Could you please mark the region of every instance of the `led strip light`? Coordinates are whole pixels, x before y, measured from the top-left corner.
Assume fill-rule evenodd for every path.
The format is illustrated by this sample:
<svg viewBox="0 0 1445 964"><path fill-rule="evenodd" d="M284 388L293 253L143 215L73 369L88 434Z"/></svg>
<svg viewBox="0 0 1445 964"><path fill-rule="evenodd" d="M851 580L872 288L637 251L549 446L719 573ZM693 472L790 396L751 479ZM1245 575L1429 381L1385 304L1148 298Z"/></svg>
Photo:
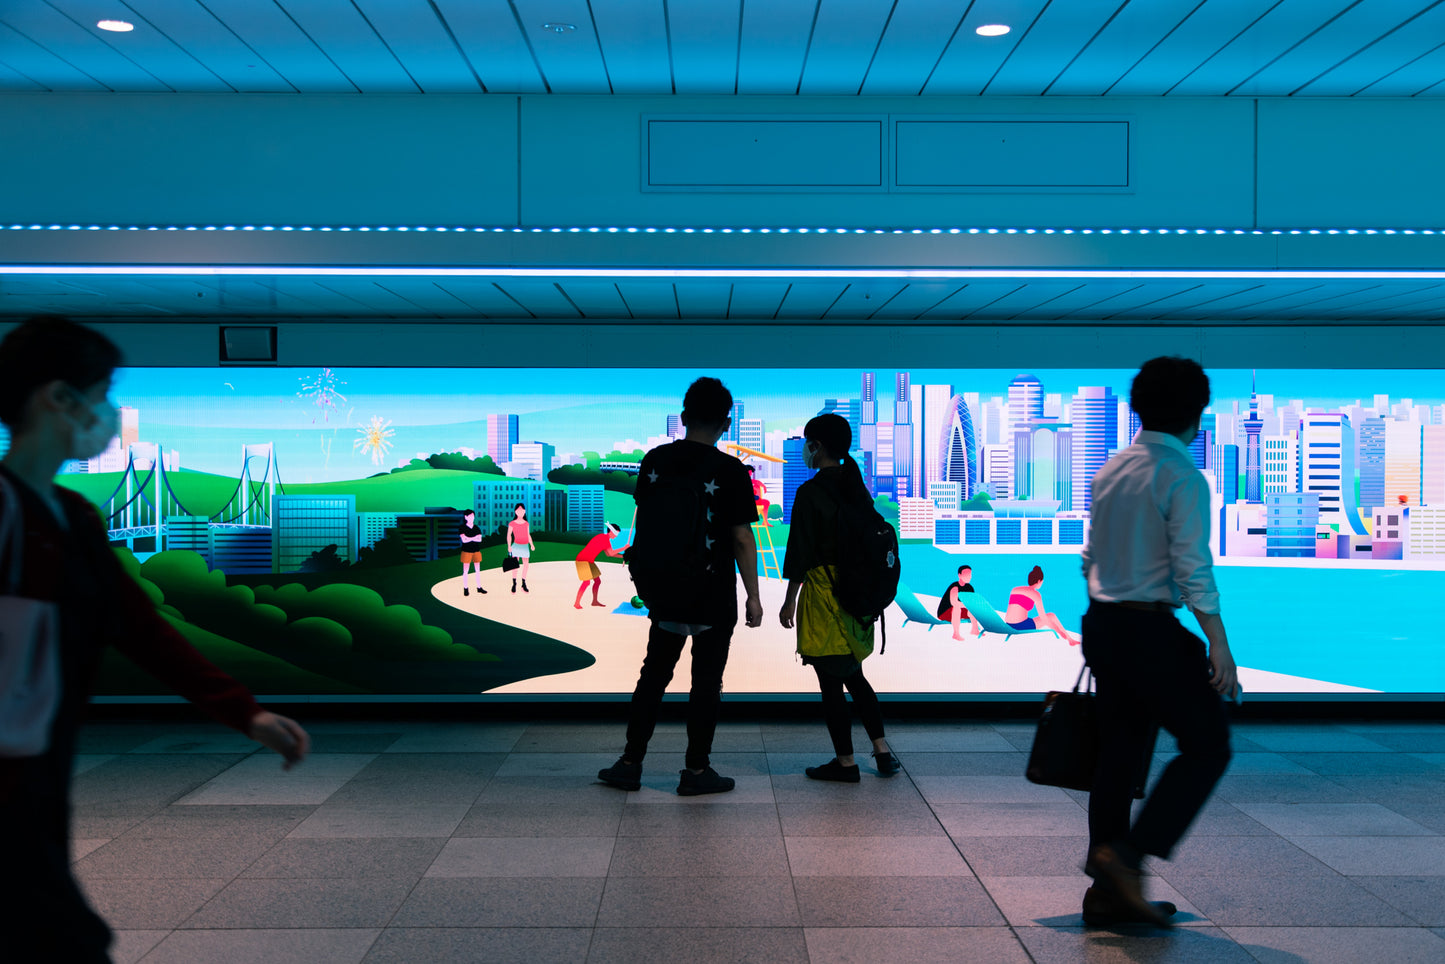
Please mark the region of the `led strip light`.
<svg viewBox="0 0 1445 964"><path fill-rule="evenodd" d="M0 231L133 231L274 232L371 232L559 234L656 234L788 234L849 235L1140 235L1155 236L1178 235L1289 236L1312 235L1445 235L1445 229L1253 229L1193 228L938 228L744 227L560 227L408 226L304 226L243 225L167 226L49 224L0 224Z"/></svg>

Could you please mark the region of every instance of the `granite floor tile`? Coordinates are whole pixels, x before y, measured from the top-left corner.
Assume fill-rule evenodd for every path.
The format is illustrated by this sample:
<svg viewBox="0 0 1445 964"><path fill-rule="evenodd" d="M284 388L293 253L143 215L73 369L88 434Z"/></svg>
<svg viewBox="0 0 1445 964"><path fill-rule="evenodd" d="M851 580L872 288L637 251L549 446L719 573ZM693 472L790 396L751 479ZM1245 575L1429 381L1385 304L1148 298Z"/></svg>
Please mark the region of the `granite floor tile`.
<svg viewBox="0 0 1445 964"><path fill-rule="evenodd" d="M785 836L843 836L866 835L897 836L941 836L945 833L937 815L920 801L906 806L880 806L869 800L845 799L807 803L779 803L776 808Z"/></svg>
<svg viewBox="0 0 1445 964"><path fill-rule="evenodd" d="M597 781L595 772L583 777L572 776L558 777L537 776L523 777L493 777L474 801L475 808L498 803L537 806L564 806L579 809L592 809L600 813L614 807L619 815L629 794Z"/></svg>
<svg viewBox="0 0 1445 964"><path fill-rule="evenodd" d="M1188 836L1270 836L1272 831L1239 809L1236 805L1217 800L1210 800L1200 812L1188 830ZM1136 818L1142 806L1143 801L1136 801L1131 813ZM1080 803L1087 812L1087 795Z"/></svg>
<svg viewBox="0 0 1445 964"><path fill-rule="evenodd" d="M72 766L72 776L77 776L118 758L118 754L76 754L73 759Z"/></svg>
<svg viewBox="0 0 1445 964"><path fill-rule="evenodd" d="M184 725L171 725L155 723L134 723L118 721L108 721L102 724L92 724L81 728L77 736L77 752L83 754L106 754L127 753L137 747L162 737L173 736L180 732L215 733L215 724L189 725L190 729L184 729Z"/></svg>
<svg viewBox="0 0 1445 964"><path fill-rule="evenodd" d="M387 925L412 889L416 880L385 878L355 879L314 878L306 879L239 879L230 883L179 926L185 929L379 928Z"/></svg>
<svg viewBox="0 0 1445 964"><path fill-rule="evenodd" d="M1401 802L1383 801L1382 805L1432 832L1445 834L1445 802L1440 801L1430 802Z"/></svg>
<svg viewBox="0 0 1445 964"><path fill-rule="evenodd" d="M168 936L144 959L146 964L252 964L261 960L271 964L359 964L381 932L379 928L253 929L244 930L176 931Z"/></svg>
<svg viewBox="0 0 1445 964"><path fill-rule="evenodd" d="M1125 931L1096 928L1030 927L1018 929L1019 937L1036 964L1181 964L1260 964L1221 929L1206 926L1178 928L1166 931L1134 926ZM1306 964L1300 958L1289 958L1290 964Z"/></svg>
<svg viewBox="0 0 1445 964"><path fill-rule="evenodd" d="M657 837L680 836L705 837L781 836L780 812L784 807L770 803L734 803L728 804L705 801L686 807L626 807L622 809L620 824L614 825L618 837Z"/></svg>
<svg viewBox="0 0 1445 964"><path fill-rule="evenodd" d="M1262 774L1233 775L1227 772L1216 786L1214 794L1217 799L1230 803L1354 803L1370 802L1363 794L1333 779L1318 775Z"/></svg>
<svg viewBox="0 0 1445 964"><path fill-rule="evenodd" d="M92 812L91 808L78 808L73 811L71 826L72 835L77 838L98 839L106 840L113 839L140 824L159 811L159 807L135 807L130 813L103 815Z"/></svg>
<svg viewBox="0 0 1445 964"><path fill-rule="evenodd" d="M172 931L166 930L113 930L113 940L110 950L112 964L136 964Z"/></svg>
<svg viewBox="0 0 1445 964"><path fill-rule="evenodd" d="M1081 871L1069 876L1047 877L983 877L981 883L991 899L995 901L1009 923L1016 927L1082 927L1082 897L1092 882ZM1147 899L1170 901L1176 904L1179 912L1171 920L1178 926L1206 926L1210 924L1196 907L1168 883L1158 878L1150 878L1145 881L1144 889Z"/></svg>
<svg viewBox="0 0 1445 964"><path fill-rule="evenodd" d="M1439 772L1438 767L1407 754L1388 752L1289 752L1282 755L1292 762L1296 763L1312 772L1327 776L1348 775L1408 774L1434 771Z"/></svg>
<svg viewBox="0 0 1445 964"><path fill-rule="evenodd" d="M1352 928L1348 927L1288 928L1229 927L1226 933L1259 964L1359 964L1366 961L1387 962L1391 964L1436 964L1445 958L1445 939L1422 928Z"/></svg>
<svg viewBox="0 0 1445 964"><path fill-rule="evenodd" d="M1386 753L1391 749L1362 734L1349 732L1342 727L1326 724L1303 724L1275 726L1250 726L1243 734L1256 744L1271 752Z"/></svg>
<svg viewBox="0 0 1445 964"><path fill-rule="evenodd" d="M887 738L891 747L900 753L937 752L965 753L996 752L1007 754L1015 754L1020 750L993 726L960 724L951 727L931 724L904 724L888 723Z"/></svg>
<svg viewBox="0 0 1445 964"><path fill-rule="evenodd" d="M755 836L733 837L634 837L618 838L612 851L610 867L605 871L609 877L780 877L789 874L788 854L781 836Z"/></svg>
<svg viewBox="0 0 1445 964"><path fill-rule="evenodd" d="M592 934L591 948L586 957L587 964L674 964L681 961L699 964L809 964L808 948L800 927L598 927Z"/></svg>
<svg viewBox="0 0 1445 964"><path fill-rule="evenodd" d="M442 754L383 753L375 758L333 794L327 802L340 805L402 803L414 800L424 800L429 803L472 803L487 785L505 759L505 754L460 753Z"/></svg>
<svg viewBox="0 0 1445 964"><path fill-rule="evenodd" d="M1384 773L1380 774L1343 774L1333 775L1327 778L1347 791L1357 793L1363 802L1378 802L1392 808L1401 804L1423 804L1439 806L1445 798L1445 773Z"/></svg>
<svg viewBox="0 0 1445 964"><path fill-rule="evenodd" d="M1437 726L1427 730L1385 728L1371 732L1367 731L1361 733L1372 741L1396 751L1415 753L1445 753L1445 726Z"/></svg>
<svg viewBox="0 0 1445 964"><path fill-rule="evenodd" d="M1002 776L1015 777L1022 776L1027 766L1027 755L1010 750L1009 752L910 752L904 755L900 749L900 758L907 768L907 772L914 777L935 776Z"/></svg>
<svg viewBox="0 0 1445 964"><path fill-rule="evenodd" d="M1388 836L1427 836L1434 832L1378 804L1254 804L1242 803L1235 805L1242 811L1277 834L1289 838L1300 836Z"/></svg>
<svg viewBox="0 0 1445 964"><path fill-rule="evenodd" d="M870 773L864 772L858 785L816 780L806 777L800 766L796 772L776 773L771 778L775 798L779 804L825 804L842 801L871 806L884 810L908 808L913 809L928 805L912 780L903 774L887 779L881 779Z"/></svg>
<svg viewBox="0 0 1445 964"><path fill-rule="evenodd" d="M616 877L607 879L596 921L598 927L779 927L800 926L798 908L791 877L780 876L764 878L732 877L698 878L638 878Z"/></svg>
<svg viewBox="0 0 1445 964"><path fill-rule="evenodd" d="M271 835L255 835L212 840L139 837L128 834L114 840L76 862L74 866L76 875L86 881L98 879L197 878L234 878L268 851L275 842Z"/></svg>
<svg viewBox="0 0 1445 964"><path fill-rule="evenodd" d="M765 775L742 775L738 776L720 771L724 776L734 776L735 788L728 792L695 796L680 796L676 792L679 781L675 770L671 776L661 777L654 772L644 772L641 789L634 792L623 792L609 787L611 793L624 793L627 805L720 805L765 804L774 802L774 790L771 778Z"/></svg>
<svg viewBox="0 0 1445 964"><path fill-rule="evenodd" d="M978 925L1002 925L1004 921L993 901L977 880L970 877L896 877L845 876L841 877L798 877L793 880L803 925L809 927L948 927Z"/></svg>
<svg viewBox="0 0 1445 964"><path fill-rule="evenodd" d="M600 752L615 755L621 752L625 741L625 722L598 725L536 724L529 727L511 750L516 753L539 752ZM738 724L720 724L715 733L712 749L713 753L744 752L762 752L764 748L760 730L756 725ZM659 723L648 745L649 752L684 753L688 740L685 725L680 723Z"/></svg>
<svg viewBox="0 0 1445 964"><path fill-rule="evenodd" d="M443 805L336 806L324 805L304 820L288 835L293 838L324 837L449 837L470 809L466 803Z"/></svg>
<svg viewBox="0 0 1445 964"><path fill-rule="evenodd" d="M392 921L393 927L538 928L567 927L592 927L596 922L604 885L604 878L450 878L430 877L418 882Z"/></svg>
<svg viewBox="0 0 1445 964"><path fill-rule="evenodd" d="M1039 837L1006 836L1002 837L970 837L958 837L955 842L972 871L980 877L1049 877L1082 874L1081 868L1086 854L1088 838L1084 836L1070 837L1053 836Z"/></svg>
<svg viewBox="0 0 1445 964"><path fill-rule="evenodd" d="M1306 766L1294 761L1291 756L1272 752L1240 752L1236 751L1231 758L1227 772L1234 776L1265 774L1298 775L1309 775L1312 771ZM1174 758L1172 754L1156 754L1155 773Z"/></svg>
<svg viewBox="0 0 1445 964"><path fill-rule="evenodd" d="M364 768L375 756L368 754L311 754L301 766L291 771L283 770L278 758L270 755L249 757L215 777L177 801L181 805L288 805L321 804Z"/></svg>
<svg viewBox="0 0 1445 964"><path fill-rule="evenodd" d="M425 962L486 962L490 964L537 964L541 962L580 962L585 961L593 931L587 927L439 928L404 928L392 927L382 932L364 958L365 964L421 964Z"/></svg>
<svg viewBox="0 0 1445 964"><path fill-rule="evenodd" d="M308 805L227 805L201 806L176 804L154 812L127 833L131 837L210 840L233 836L246 837L269 834L275 841L281 839L315 811L316 807Z"/></svg>
<svg viewBox="0 0 1445 964"><path fill-rule="evenodd" d="M454 838L448 841L426 873L426 877L466 878L509 877L606 877L616 837L601 837L486 837Z"/></svg>
<svg viewBox="0 0 1445 964"><path fill-rule="evenodd" d="M914 782L926 800L931 804L960 803L1059 803L1070 802L1070 797L1058 788L1034 784L1027 781L1021 772L1015 776L914 776Z"/></svg>
<svg viewBox="0 0 1445 964"><path fill-rule="evenodd" d="M972 876L951 839L944 837L903 836L844 836L840 837L785 837L789 866L794 877L819 876Z"/></svg>
<svg viewBox="0 0 1445 964"><path fill-rule="evenodd" d="M128 752L142 754L240 754L247 755L262 749L258 743L241 733L218 726L195 732L180 732L157 737L134 747Z"/></svg>
<svg viewBox="0 0 1445 964"><path fill-rule="evenodd" d="M87 881L82 886L96 912L113 928L128 930L173 930L229 883L224 879L150 879L143 882L106 878Z"/></svg>
<svg viewBox="0 0 1445 964"><path fill-rule="evenodd" d="M1406 914L1416 923L1432 927L1445 927L1445 876L1363 876L1350 878L1357 884Z"/></svg>
<svg viewBox="0 0 1445 964"><path fill-rule="evenodd" d="M385 752L405 735L402 729L397 729L391 732L332 732L320 734L307 730L312 737L312 750L317 753L340 754L366 753L372 754Z"/></svg>
<svg viewBox="0 0 1445 964"><path fill-rule="evenodd" d="M1005 927L877 927L864 930L809 927L805 932L810 961L831 964L877 964L890 961L914 964L1028 964L1030 957L1018 939Z"/></svg>
<svg viewBox="0 0 1445 964"><path fill-rule="evenodd" d="M249 878L357 879L373 878L420 879L441 851L445 841L439 837L416 838L296 838L281 840L247 868L241 876Z"/></svg>
<svg viewBox="0 0 1445 964"><path fill-rule="evenodd" d="M82 858L108 843L109 839L71 839L71 859L72 863Z"/></svg>
<svg viewBox="0 0 1445 964"><path fill-rule="evenodd" d="M802 724L786 727L762 727L760 733L764 749L769 753L790 753L821 754L820 763L831 757L832 753L829 737L820 716L815 724ZM852 728L852 738L855 748L861 751L871 747L871 742L861 726L855 723Z"/></svg>
<svg viewBox="0 0 1445 964"><path fill-rule="evenodd" d="M547 753L510 753L496 772L498 777L510 777L567 776L577 778L594 778L599 770L611 766L617 758L617 752L570 753L551 752ZM648 769L649 758L644 764L644 771Z"/></svg>
<svg viewBox="0 0 1445 964"><path fill-rule="evenodd" d="M999 837L1012 835L1036 837L1049 836L1079 836L1088 834L1088 815L1085 809L1072 802L1058 803L963 804L935 804L934 809L946 832L954 838L971 836L986 837Z"/></svg>
<svg viewBox="0 0 1445 964"><path fill-rule="evenodd" d="M570 806L550 806L520 803L488 802L475 805L471 808L453 833L452 837L532 837L584 836L591 837L617 835L622 813L627 809L620 805L601 808Z"/></svg>
<svg viewBox="0 0 1445 964"><path fill-rule="evenodd" d="M1378 836L1326 837L1291 837L1291 842L1338 872L1350 876L1445 876L1445 836L1417 837L1382 837Z"/></svg>
<svg viewBox="0 0 1445 964"><path fill-rule="evenodd" d="M509 753L527 729L527 723L511 724L431 724L409 727L401 738L390 745L385 752L398 753Z"/></svg>
<svg viewBox="0 0 1445 964"><path fill-rule="evenodd" d="M1408 926L1415 922L1387 903L1350 880L1339 876L1317 877L1208 877L1190 878L1172 876L1169 882L1209 919L1220 926L1372 926L1385 927Z"/></svg>
<svg viewBox="0 0 1445 964"><path fill-rule="evenodd" d="M1256 837L1201 836L1184 838L1170 860L1149 859L1148 865L1153 872L1171 881L1193 877L1221 877L1225 878L1266 877L1334 876L1331 868L1292 842L1278 837Z"/></svg>
<svg viewBox="0 0 1445 964"><path fill-rule="evenodd" d="M81 774L72 783L72 803L79 808L85 808L94 816L126 815L142 807L157 808L168 805L244 759L243 755L194 754L156 755L126 754Z"/></svg>

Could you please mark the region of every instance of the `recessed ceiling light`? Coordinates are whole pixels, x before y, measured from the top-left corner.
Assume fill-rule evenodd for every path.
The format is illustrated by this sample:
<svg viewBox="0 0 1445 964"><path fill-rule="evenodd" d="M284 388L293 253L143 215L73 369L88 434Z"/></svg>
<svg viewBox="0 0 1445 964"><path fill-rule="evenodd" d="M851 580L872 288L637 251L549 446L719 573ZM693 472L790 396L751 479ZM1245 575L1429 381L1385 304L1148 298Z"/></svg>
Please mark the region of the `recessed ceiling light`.
<svg viewBox="0 0 1445 964"><path fill-rule="evenodd" d="M981 36L990 37L1002 36L1009 33L1011 29L1008 25L996 24L989 24L977 27L975 33Z"/></svg>
<svg viewBox="0 0 1445 964"><path fill-rule="evenodd" d="M96 26L100 29L113 32L129 32L134 30L134 25L128 22L119 20L100 20Z"/></svg>
<svg viewBox="0 0 1445 964"><path fill-rule="evenodd" d="M547 22L542 24L543 29L549 30L556 33L569 33L575 31L576 28L574 24L557 22Z"/></svg>

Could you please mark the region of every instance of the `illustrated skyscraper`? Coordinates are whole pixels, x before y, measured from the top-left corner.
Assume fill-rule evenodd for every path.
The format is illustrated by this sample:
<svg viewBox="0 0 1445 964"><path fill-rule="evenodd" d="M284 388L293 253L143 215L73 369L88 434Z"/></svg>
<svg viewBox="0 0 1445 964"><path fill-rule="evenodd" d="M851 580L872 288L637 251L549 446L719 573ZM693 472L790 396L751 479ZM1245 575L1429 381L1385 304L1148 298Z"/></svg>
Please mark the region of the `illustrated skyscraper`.
<svg viewBox="0 0 1445 964"><path fill-rule="evenodd" d="M1245 452L1245 502L1255 504L1263 504L1262 480L1262 465L1260 441L1264 424L1259 415L1258 398L1254 378L1252 374L1251 394L1248 417L1242 422L1246 437Z"/></svg>
<svg viewBox="0 0 1445 964"><path fill-rule="evenodd" d="M812 477L815 473L804 465L803 457L804 439L799 436L786 439L784 443L783 492L783 523L788 524L791 520L791 512L798 488Z"/></svg>
<svg viewBox="0 0 1445 964"><path fill-rule="evenodd" d="M487 430L486 449L488 455L498 464L512 460L511 447L519 441L519 417L515 414L498 413L486 415Z"/></svg>
<svg viewBox="0 0 1445 964"><path fill-rule="evenodd" d="M1367 417L1360 423L1358 435L1358 457L1357 461L1360 484L1360 504L1367 508L1377 508L1385 505L1385 484L1386 430L1385 419L1378 417Z"/></svg>
<svg viewBox="0 0 1445 964"><path fill-rule="evenodd" d="M939 456L941 480L959 482L963 487L962 498L965 502L978 492L978 449L970 410L961 395L954 395L949 401L941 434L937 443Z"/></svg>
<svg viewBox="0 0 1445 964"><path fill-rule="evenodd" d="M914 495L918 491L913 485L913 466L916 450L913 443L912 408L912 395L909 372L898 372L895 377L895 387L893 445L894 474L895 478L894 495L898 498Z"/></svg>
<svg viewBox="0 0 1445 964"><path fill-rule="evenodd" d="M1073 397L1071 415L1074 451L1072 469L1073 508L1087 510L1091 507L1092 479L1107 460L1117 442L1117 398L1109 388L1101 386L1082 386Z"/></svg>

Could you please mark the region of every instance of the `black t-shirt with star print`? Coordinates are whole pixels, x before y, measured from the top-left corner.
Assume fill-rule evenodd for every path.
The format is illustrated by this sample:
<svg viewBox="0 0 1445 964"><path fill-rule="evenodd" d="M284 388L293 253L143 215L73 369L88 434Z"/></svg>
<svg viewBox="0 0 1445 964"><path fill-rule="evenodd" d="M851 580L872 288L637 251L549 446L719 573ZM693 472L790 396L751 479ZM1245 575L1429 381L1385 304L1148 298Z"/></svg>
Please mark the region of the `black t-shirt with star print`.
<svg viewBox="0 0 1445 964"><path fill-rule="evenodd" d="M714 554L713 571L718 574L717 598L726 605L719 617L719 622L730 611L736 619L736 566L733 551L732 528L757 522L758 516L750 477L740 460L711 446L684 439L651 450L641 462L634 500L640 506L645 503L652 484L671 473L680 473L702 485L709 513L707 533Z"/></svg>

